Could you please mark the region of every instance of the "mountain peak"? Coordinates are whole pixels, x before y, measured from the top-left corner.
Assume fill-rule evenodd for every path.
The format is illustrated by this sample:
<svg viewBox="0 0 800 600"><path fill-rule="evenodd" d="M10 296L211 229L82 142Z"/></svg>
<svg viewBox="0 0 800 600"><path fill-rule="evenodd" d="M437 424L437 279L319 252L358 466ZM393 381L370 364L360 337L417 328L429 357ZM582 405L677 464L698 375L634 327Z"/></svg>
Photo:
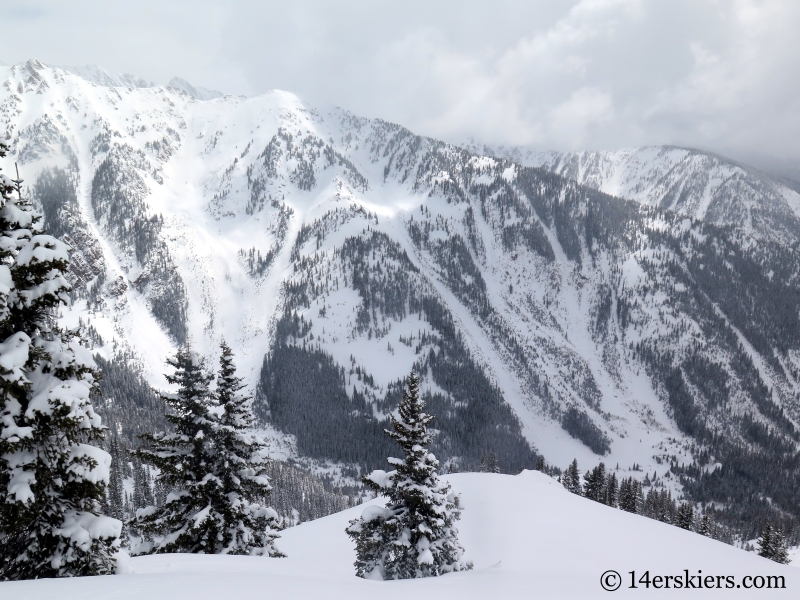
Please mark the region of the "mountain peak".
<svg viewBox="0 0 800 600"><path fill-rule="evenodd" d="M60 68L68 72L78 76L90 82L103 87L125 87L142 88L155 87L155 84L135 75L128 73L113 73L95 64L80 66L61 66Z"/></svg>
<svg viewBox="0 0 800 600"><path fill-rule="evenodd" d="M181 90L198 100L204 101L224 97L223 93L216 90L211 90L201 87L195 87L187 81L185 79L175 76L169 82L167 86Z"/></svg>

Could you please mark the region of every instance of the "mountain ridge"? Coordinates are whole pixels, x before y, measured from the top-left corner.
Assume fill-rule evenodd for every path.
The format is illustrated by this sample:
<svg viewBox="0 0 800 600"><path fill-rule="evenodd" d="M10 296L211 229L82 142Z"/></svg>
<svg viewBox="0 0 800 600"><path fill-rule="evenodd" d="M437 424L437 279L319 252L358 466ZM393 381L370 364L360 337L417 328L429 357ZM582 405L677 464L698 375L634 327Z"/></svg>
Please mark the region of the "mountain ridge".
<svg viewBox="0 0 800 600"><path fill-rule="evenodd" d="M474 469L484 454L494 451L507 471L530 466L539 452L551 463L606 461L640 466L677 493L692 488L696 498L744 503L729 491L728 461L752 464L761 484L777 469L793 469L800 418L799 272L790 219L776 241L754 236L782 213L760 212L754 196L726 201L721 192L709 200L687 176L641 189L638 200L619 199L551 172L418 136L398 125L358 117L340 108L311 108L290 93L275 91L253 98L222 97L207 103L170 87L101 88L67 71L31 62L1 69L0 105L12 150L50 229L64 233L73 248L74 305L64 312L64 324L93 328L101 355L134 357L151 385L163 388L163 358L187 340L211 361L223 336L234 349L266 425L290 434L300 454L366 467L386 456L380 437L387 413L396 405L399 383L412 367L418 369L440 432L434 449L448 468ZM769 494L786 511L799 513L790 483L773 482ZM741 209L752 217L741 228L730 222ZM674 149L665 149L666 165L681 163ZM737 172L742 189L762 189ZM554 157L549 170L566 169ZM680 202L662 207L667 196Z"/></svg>

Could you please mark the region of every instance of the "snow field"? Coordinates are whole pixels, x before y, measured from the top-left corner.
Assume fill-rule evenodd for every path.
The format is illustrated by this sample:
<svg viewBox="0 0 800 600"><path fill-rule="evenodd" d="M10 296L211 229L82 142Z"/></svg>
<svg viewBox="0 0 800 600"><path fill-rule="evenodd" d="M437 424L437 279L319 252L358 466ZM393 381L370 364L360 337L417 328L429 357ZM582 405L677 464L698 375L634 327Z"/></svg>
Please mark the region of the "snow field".
<svg viewBox="0 0 800 600"><path fill-rule="evenodd" d="M646 570L653 576L683 575L686 568L693 575L733 576L737 585L744 576L784 576L786 588L766 591L747 589L691 589L691 597L752 598L764 593L777 598L795 598L800 587L800 569L781 565L691 532L605 506L570 494L557 482L538 472L524 471L518 476L476 473L457 474L445 476L462 499L463 511L458 527L467 558L474 562L474 570L430 579L380 582L362 580L354 576L355 549L344 531L348 522L362 513L364 505L283 531L277 545L289 558L188 555L179 554L139 557L126 560L122 567L129 573L115 576L1 583L0 596L5 600L73 600L95 598L114 600L183 600L275 598L343 600L403 598L481 600L490 598L511 599L609 598L600 584L601 574L612 568L621 574L624 582L612 598L687 596L684 589L630 589L630 571L635 571L637 580Z"/></svg>

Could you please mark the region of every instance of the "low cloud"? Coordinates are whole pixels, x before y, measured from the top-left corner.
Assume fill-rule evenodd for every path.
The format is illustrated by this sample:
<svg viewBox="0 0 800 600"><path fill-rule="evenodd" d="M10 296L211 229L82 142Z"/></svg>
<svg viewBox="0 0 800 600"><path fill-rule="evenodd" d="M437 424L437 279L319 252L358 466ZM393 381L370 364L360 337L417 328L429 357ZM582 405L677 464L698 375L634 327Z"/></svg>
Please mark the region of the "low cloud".
<svg viewBox="0 0 800 600"><path fill-rule="evenodd" d="M16 9L17 19L5 39L14 54L0 57L8 63L33 56L57 64L99 63L115 71L127 71L164 83L177 74L199 86L250 95L276 88L293 91L315 104L339 104L357 113L402 123L414 131L456 141L471 137L492 143L528 144L545 149L595 149L667 143L700 147L740 157L759 155L800 161L800 57L795 35L800 26L800 3L777 0L648 0L516 1L443 3L409 0L403 3L342 1L288 2L145 1L102 11L98 2L41 2L27 13L17 5L5 9L9 18Z"/></svg>

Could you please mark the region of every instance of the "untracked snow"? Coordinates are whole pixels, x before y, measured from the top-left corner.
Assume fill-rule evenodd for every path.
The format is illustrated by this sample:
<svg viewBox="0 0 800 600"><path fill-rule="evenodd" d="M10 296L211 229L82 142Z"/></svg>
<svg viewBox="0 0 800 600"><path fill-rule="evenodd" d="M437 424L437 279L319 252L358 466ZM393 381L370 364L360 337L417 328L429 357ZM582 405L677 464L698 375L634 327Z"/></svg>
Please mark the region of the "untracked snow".
<svg viewBox="0 0 800 600"><path fill-rule="evenodd" d="M354 573L355 551L344 530L350 520L362 514L364 505L283 531L277 545L289 557L281 559L254 557L171 554L128 559L123 566L128 574L88 578L0 583L0 595L6 600L33 600L103 598L118 600L216 600L220 598L281 598L345 600L402 598L480 600L489 598L516 599L585 599L610 597L600 584L601 575L612 568L621 574L624 582L612 597L632 598L652 595L674 598L747 598L758 597L795 598L800 587L800 570L792 566L779 565L761 557L684 530L583 499L566 491L561 485L541 473L526 471L516 476L489 474L459 474L446 476L465 507L457 528L468 559L474 561L474 570L425 579L381 582L358 579ZM630 571L635 571L637 580L648 570L651 576L684 575L685 569L693 576L733 576L737 585L746 576L784 576L786 589L755 590L751 589L644 589L630 589Z"/></svg>

